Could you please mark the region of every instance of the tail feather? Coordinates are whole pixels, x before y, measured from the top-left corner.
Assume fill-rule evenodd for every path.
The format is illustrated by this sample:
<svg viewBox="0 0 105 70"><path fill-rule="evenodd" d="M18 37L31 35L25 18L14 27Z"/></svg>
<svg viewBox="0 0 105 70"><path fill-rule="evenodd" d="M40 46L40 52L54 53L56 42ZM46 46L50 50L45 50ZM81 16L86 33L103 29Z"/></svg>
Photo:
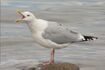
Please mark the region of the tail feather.
<svg viewBox="0 0 105 70"><path fill-rule="evenodd" d="M98 39L98 37L90 36L84 36L86 35L82 36L85 38L81 41L87 41L94 40Z"/></svg>

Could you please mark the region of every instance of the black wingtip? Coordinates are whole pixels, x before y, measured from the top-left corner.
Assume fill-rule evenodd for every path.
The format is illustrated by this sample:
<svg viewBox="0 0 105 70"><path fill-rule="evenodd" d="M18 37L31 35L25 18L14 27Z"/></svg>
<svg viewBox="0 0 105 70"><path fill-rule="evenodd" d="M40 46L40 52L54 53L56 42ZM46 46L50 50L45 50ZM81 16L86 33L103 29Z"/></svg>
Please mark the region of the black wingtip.
<svg viewBox="0 0 105 70"><path fill-rule="evenodd" d="M98 37L90 36L85 36L84 34L84 40L82 41L87 41L94 40L98 39Z"/></svg>

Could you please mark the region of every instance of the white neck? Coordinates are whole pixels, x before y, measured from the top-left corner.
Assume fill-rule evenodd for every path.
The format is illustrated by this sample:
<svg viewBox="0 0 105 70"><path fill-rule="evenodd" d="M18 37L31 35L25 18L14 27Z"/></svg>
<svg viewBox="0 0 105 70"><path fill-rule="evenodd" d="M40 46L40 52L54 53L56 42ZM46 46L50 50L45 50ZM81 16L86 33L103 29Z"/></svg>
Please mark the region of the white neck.
<svg viewBox="0 0 105 70"><path fill-rule="evenodd" d="M32 34L37 35L41 35L48 26L48 25L47 21L40 19L36 19L38 20L29 21L31 22L27 23L30 30L31 30Z"/></svg>

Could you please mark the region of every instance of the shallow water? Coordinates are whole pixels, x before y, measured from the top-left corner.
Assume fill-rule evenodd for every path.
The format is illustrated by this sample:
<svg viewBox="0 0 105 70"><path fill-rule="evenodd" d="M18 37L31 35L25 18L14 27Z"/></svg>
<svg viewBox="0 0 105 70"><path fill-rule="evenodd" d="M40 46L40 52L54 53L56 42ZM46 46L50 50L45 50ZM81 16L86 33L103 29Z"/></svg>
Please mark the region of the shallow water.
<svg viewBox="0 0 105 70"><path fill-rule="evenodd" d="M34 42L28 29L26 24L16 24L15 21L19 16L17 16L15 12L17 8L18 9L29 10L33 12L38 18L47 19L45 20L61 23L73 30L76 31L80 32L85 35L94 35L98 37L99 37L99 39L95 41L86 42L82 43L73 44L66 48L59 50L56 51L56 61L69 62L74 63L80 66L81 70L104 70L105 68L105 1L103 0L70 0L72 1L64 0L52 0L54 1L48 0L44 0L46 1L40 0L32 0L24 2L24 0L15 1L11 0L7 1L2 1L1 14L1 57L1 65L0 63L1 70L20 70L25 67L29 66L33 65L32 66L36 65L42 61L48 60L50 50L42 47L38 45L35 43Z"/></svg>

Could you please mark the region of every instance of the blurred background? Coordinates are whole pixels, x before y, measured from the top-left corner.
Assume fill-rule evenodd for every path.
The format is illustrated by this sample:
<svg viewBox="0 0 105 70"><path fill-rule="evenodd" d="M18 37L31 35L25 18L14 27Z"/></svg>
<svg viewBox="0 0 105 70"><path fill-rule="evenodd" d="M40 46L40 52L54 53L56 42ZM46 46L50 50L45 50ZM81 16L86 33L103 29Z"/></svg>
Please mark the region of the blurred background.
<svg viewBox="0 0 105 70"><path fill-rule="evenodd" d="M50 22L54 22L61 23L66 26L72 30L79 32L86 35L93 35L99 37L99 39L95 41L85 42L83 43L73 44L66 48L59 50L56 51L56 61L67 62L74 63L80 66L81 70L104 70L105 68L105 0L1 0L1 15L0 24L1 32L0 36L1 54L1 62L0 66L1 70L22 70L16 67L18 67L25 66L26 62L28 64L33 62L34 63L38 62L39 61L43 61L48 60L50 49L47 49L40 46L34 43L33 38L32 40L31 34L26 24L22 23L21 24L17 24L15 21L21 16L19 16L16 14L16 10L30 11L38 18L44 19L50 21Z"/></svg>

